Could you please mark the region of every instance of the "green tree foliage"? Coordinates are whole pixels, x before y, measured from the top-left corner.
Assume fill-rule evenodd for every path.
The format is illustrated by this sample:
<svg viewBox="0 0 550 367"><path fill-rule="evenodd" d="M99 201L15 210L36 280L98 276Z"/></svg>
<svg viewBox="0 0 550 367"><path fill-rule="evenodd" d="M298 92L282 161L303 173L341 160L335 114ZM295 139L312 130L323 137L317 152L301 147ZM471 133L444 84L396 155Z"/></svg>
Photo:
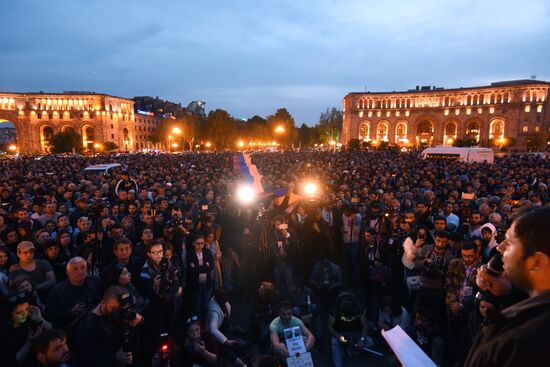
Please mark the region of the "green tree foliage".
<svg viewBox="0 0 550 367"><path fill-rule="evenodd" d="M319 142L319 131L317 127L310 127L303 123L298 130L298 139L302 147L311 147L315 144Z"/></svg>
<svg viewBox="0 0 550 367"><path fill-rule="evenodd" d="M234 119L225 111L221 109L218 109L209 113L206 122L205 139L212 141L217 149L232 148L235 146L237 125Z"/></svg>
<svg viewBox="0 0 550 367"><path fill-rule="evenodd" d="M359 139L350 139L350 141L348 143L348 148L354 150L358 150L360 147L360 143Z"/></svg>
<svg viewBox="0 0 550 367"><path fill-rule="evenodd" d="M58 133L53 135L50 140L50 144L52 153L65 153L72 152L74 148L75 152L82 152L83 148L82 139L81 135L72 130L66 130L68 131Z"/></svg>
<svg viewBox="0 0 550 367"><path fill-rule="evenodd" d="M295 123L294 119L291 115L286 108L279 108L274 115L269 115L267 118L267 122L271 133L271 137L278 140L284 144L282 145L290 145L297 141L298 134L295 127ZM277 126L281 126L284 128L284 132L280 134L276 134L275 130Z"/></svg>
<svg viewBox="0 0 550 367"><path fill-rule="evenodd" d="M545 146L547 141L547 137L545 133L537 132L533 133L530 133L526 135L525 143L528 151L535 151L540 150Z"/></svg>
<svg viewBox="0 0 550 367"><path fill-rule="evenodd" d="M256 115L242 123L242 128L239 132L239 137L251 141L263 141L270 140L272 135L271 133L266 119Z"/></svg>
<svg viewBox="0 0 550 367"><path fill-rule="evenodd" d="M457 139L453 141L453 146L458 147L473 147L478 145L478 142L474 139Z"/></svg>
<svg viewBox="0 0 550 367"><path fill-rule="evenodd" d="M118 149L118 145L113 142L111 142L107 141L109 142L104 142L102 145L104 151L110 151Z"/></svg>
<svg viewBox="0 0 550 367"><path fill-rule="evenodd" d="M177 119L163 119L154 133L152 139L153 143L168 144L168 135L172 135L172 141L178 142L182 147L208 141L217 149L234 148L236 142L239 138L246 142L270 142L275 140L287 147L293 146L312 146L316 143L326 142L328 144L330 140L338 140L341 133L343 113L335 108L327 109L321 116L318 125L312 127L302 124L298 130L295 125L295 120L286 108L279 108L275 113L264 118L256 115L244 121L235 119L222 109L218 109L209 113L207 119L194 115L190 115ZM181 130L181 135L175 135L171 132L176 127ZM284 130L281 134L274 131L278 126L282 126Z"/></svg>
<svg viewBox="0 0 550 367"><path fill-rule="evenodd" d="M320 114L319 122L318 126L321 134L321 140L326 143L330 142L331 139L337 141L342 132L343 116L343 112L334 107L330 109L328 107L325 112Z"/></svg>

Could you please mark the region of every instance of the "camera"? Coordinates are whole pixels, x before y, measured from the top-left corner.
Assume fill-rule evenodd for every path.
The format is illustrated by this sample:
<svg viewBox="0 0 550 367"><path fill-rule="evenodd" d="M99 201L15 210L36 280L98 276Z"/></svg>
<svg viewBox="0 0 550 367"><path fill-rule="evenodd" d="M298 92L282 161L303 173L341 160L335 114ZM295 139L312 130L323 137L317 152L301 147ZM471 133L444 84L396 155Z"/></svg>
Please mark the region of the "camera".
<svg viewBox="0 0 550 367"><path fill-rule="evenodd" d="M120 300L121 307L119 313L120 318L122 322L128 323L128 324L132 322L136 319L137 315L136 311L135 311L131 302L131 295L127 292L121 296L119 302Z"/></svg>
<svg viewBox="0 0 550 367"><path fill-rule="evenodd" d="M159 291L160 295L164 295L168 289L169 285L170 285L169 278L169 259L165 256L163 256L161 260L159 265L160 275L160 282Z"/></svg>
<svg viewBox="0 0 550 367"><path fill-rule="evenodd" d="M192 219L188 218L178 217L173 217L171 221L173 227L179 229L184 229L188 231L191 230L192 224Z"/></svg>

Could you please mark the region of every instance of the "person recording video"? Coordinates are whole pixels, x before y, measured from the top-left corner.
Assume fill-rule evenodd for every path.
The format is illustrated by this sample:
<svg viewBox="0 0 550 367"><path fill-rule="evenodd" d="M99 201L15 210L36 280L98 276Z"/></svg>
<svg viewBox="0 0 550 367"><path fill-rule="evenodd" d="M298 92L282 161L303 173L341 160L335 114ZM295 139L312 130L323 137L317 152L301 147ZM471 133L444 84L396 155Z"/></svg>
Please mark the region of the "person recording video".
<svg viewBox="0 0 550 367"><path fill-rule="evenodd" d="M477 274L476 282L480 289L500 298L502 304L510 304L510 299L521 298L521 292L527 293L528 297L506 308L498 314L488 316L486 323L476 338L466 360L465 367L488 366L543 365L548 356L546 348L541 348L541 342L550 339L550 243L548 239L548 228L550 228L550 207L522 212L514 219L511 226L506 233L505 239L497 248L502 257L502 267L492 262L486 265L482 265Z"/></svg>
<svg viewBox="0 0 550 367"><path fill-rule="evenodd" d="M101 302L81 319L75 326L73 338L76 361L79 366L110 366L117 367L123 364L132 364L134 357L131 346L125 345L125 332L130 327L134 328L143 321L143 317L132 309L128 304L128 293L122 288L118 286L110 286L104 293Z"/></svg>

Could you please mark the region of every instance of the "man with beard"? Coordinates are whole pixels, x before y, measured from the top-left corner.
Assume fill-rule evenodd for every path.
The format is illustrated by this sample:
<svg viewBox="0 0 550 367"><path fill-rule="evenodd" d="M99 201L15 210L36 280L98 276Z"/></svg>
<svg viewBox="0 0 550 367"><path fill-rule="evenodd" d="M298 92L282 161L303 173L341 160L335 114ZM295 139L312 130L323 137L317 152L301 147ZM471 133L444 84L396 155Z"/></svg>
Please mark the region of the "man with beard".
<svg viewBox="0 0 550 367"><path fill-rule="evenodd" d="M36 367L55 367L68 366L67 362L70 360L70 353L65 333L57 328L46 332L33 341L32 347L37 363Z"/></svg>
<svg viewBox="0 0 550 367"><path fill-rule="evenodd" d="M115 367L132 364L134 359L133 352L123 351L124 337L124 332L126 327L135 327L142 322L143 317L135 312L133 320L123 320L121 310L123 306L123 299L128 294L124 289L118 286L112 286L107 288L100 303L91 311L84 316L76 326L74 334L74 341L75 355L79 366L110 366Z"/></svg>
<svg viewBox="0 0 550 367"><path fill-rule="evenodd" d="M477 212L472 212L472 213L469 220L470 228L470 238L474 236L481 236L482 218L480 213L476 211Z"/></svg>
<svg viewBox="0 0 550 367"><path fill-rule="evenodd" d="M475 277L481 264L479 260L476 256L477 248L476 244L472 241L468 241L463 244L461 251L461 258L451 260L449 266L446 277L446 302L447 326L448 336L451 358L459 358L463 362L465 355L459 356L457 353L464 350L468 344L468 321L474 306L474 297L476 293Z"/></svg>
<svg viewBox="0 0 550 367"><path fill-rule="evenodd" d="M548 357L548 350L542 347L545 340L550 340L550 241L548 241L548 230L550 226L550 207L521 213L514 221L506 233L506 239L497 247L502 256L504 272L497 276L491 275L485 265L479 269L476 281L480 289L488 291L497 296L511 295L516 287L528 293L528 298L505 309L498 315L489 316L485 325L474 342L465 364L466 367L483 366L497 366L502 367L524 365L541 365Z"/></svg>

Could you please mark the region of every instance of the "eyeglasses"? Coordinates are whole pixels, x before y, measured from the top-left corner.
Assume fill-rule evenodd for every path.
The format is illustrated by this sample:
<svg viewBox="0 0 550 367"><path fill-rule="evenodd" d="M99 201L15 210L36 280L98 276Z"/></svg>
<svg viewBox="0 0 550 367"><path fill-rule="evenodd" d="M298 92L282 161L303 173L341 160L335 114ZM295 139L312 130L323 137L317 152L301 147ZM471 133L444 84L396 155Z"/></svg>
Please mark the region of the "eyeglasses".
<svg viewBox="0 0 550 367"><path fill-rule="evenodd" d="M198 321L198 316L194 315L190 317L186 320L186 324L188 325L194 322Z"/></svg>
<svg viewBox="0 0 550 367"><path fill-rule="evenodd" d="M157 255L162 254L164 250L160 250L156 251L150 251L148 252L154 255Z"/></svg>

